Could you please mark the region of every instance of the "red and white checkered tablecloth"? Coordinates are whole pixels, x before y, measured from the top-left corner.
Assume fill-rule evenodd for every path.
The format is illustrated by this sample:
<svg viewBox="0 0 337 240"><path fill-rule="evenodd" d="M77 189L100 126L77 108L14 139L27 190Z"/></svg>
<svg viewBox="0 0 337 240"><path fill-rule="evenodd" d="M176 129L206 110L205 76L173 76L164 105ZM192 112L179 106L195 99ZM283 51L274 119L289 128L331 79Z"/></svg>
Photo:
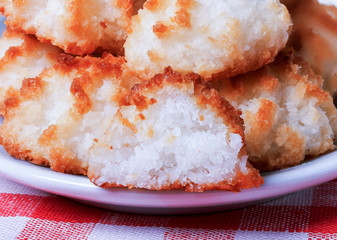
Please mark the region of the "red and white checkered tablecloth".
<svg viewBox="0 0 337 240"><path fill-rule="evenodd" d="M253 239L337 239L337 179L322 185L295 193L273 201L247 208L219 213L185 216L152 216L120 213L83 205L68 199L36 190L0 177L0 239L118 239Z"/></svg>

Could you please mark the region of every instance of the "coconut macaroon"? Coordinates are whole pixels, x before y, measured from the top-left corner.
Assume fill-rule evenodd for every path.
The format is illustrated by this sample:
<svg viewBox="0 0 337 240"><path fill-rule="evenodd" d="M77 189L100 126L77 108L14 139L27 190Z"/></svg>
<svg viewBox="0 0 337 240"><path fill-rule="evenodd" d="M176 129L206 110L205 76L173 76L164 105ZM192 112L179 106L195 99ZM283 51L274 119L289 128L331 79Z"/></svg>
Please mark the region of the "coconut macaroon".
<svg viewBox="0 0 337 240"><path fill-rule="evenodd" d="M99 135L92 132L96 140L89 150L89 166L88 175L92 182L102 187L117 187L142 188L155 190L176 189L184 189L191 192L199 192L207 190L225 190L238 191L244 188L250 188L262 184L263 180L259 175L257 170L252 168L248 162L243 140L243 123L237 111L223 98L214 90L202 84L200 76L195 74L182 75L167 68L163 74L159 74L143 85L136 85L129 94L125 96L120 107L113 118L103 118L108 124L102 124L105 133ZM92 124L83 122L82 129L88 128ZM101 111L93 112L96 116Z"/></svg>
<svg viewBox="0 0 337 240"><path fill-rule="evenodd" d="M18 96L6 100L5 119L0 129L0 142L9 153L17 158L29 160L35 163L50 165L52 169L62 172L88 174L92 182L102 187L133 187L157 190L168 189L186 189L187 191L224 190L238 191L244 188L259 186L263 181L258 172L247 161L247 155L244 147L243 124L238 112L214 90L202 84L201 78L193 73L185 76L172 71L169 67L164 74L158 75L143 85L135 85L132 90L128 90L137 80L125 67L124 59L107 55L102 59L90 57L82 58L75 58L68 55L60 55L58 64L44 72L34 79L25 80Z"/></svg>
<svg viewBox="0 0 337 240"><path fill-rule="evenodd" d="M208 80L223 77L229 77L256 69L272 61L277 54L286 44L291 28L291 21L288 9L277 0L190 0L186 1L174 0L163 1L149 0L144 5L144 10L139 10L138 15L133 17L131 27L125 45L125 55L129 66L139 74L150 76L162 71L166 66L170 66L174 69L183 73L190 72L198 73Z"/></svg>
<svg viewBox="0 0 337 240"><path fill-rule="evenodd" d="M132 0L100 0L80 1L70 0L72 1L46 0L38 1L28 0L22 1L0 0L0 10L7 18L6 23L9 29L20 31L30 34L35 34L40 41L45 42L49 42L63 49L65 52L77 55L89 54L93 52L98 48L102 48L110 51L116 54L123 54L123 47L132 14Z"/></svg>
<svg viewBox="0 0 337 240"><path fill-rule="evenodd" d="M246 144L250 162L259 169L265 171L280 169L296 165L303 161L306 156L314 157L334 149L334 139L337 135L337 111L328 92L321 90L322 78L314 74L307 63L300 59L294 59L287 55L280 55L275 62L254 72L216 83L216 88L223 95L236 107L242 111L242 117L244 121Z"/></svg>
<svg viewBox="0 0 337 240"><path fill-rule="evenodd" d="M9 31L5 31L3 35L0 39L0 107L5 99L15 92L19 90L23 79L35 77L41 73L43 69L47 68L56 63L57 56L61 53L61 49L49 45L40 43L35 37L24 35L25 34Z"/></svg>
<svg viewBox="0 0 337 240"><path fill-rule="evenodd" d="M57 58L58 62L52 67L43 71L41 74L34 78L28 78L22 81L22 85L19 91L14 91L12 95L3 102L4 121L0 129L0 142L9 153L16 158L28 160L38 164L50 165L52 169L62 172L77 173L86 174L87 162L77 159L73 150L73 146L70 142L65 143L70 134L74 134L72 124L77 124L77 119L81 119L82 115L88 112L93 104L91 99L87 94L92 92L99 91L97 98L101 98L104 101L120 90L120 83L124 76L126 77L128 73L124 72L124 59L115 58L110 55L106 55L101 58L88 57L82 58L75 58L69 55L62 54ZM74 140L82 143L85 140L85 136L79 135ZM105 78L107 83L102 84ZM103 115L105 109L101 109ZM131 81L131 77L126 79ZM97 128L97 124L93 127Z"/></svg>
<svg viewBox="0 0 337 240"><path fill-rule="evenodd" d="M324 78L324 83L323 88L331 93L332 97L336 94L337 90L337 47L336 43L337 39L337 2L330 0L331 6L328 1L319 1L328 5L321 4L316 0L294 0L286 3L290 10L294 23L294 31L288 45L295 49L295 54L302 57L309 62L313 70ZM333 1L335 5L331 5Z"/></svg>

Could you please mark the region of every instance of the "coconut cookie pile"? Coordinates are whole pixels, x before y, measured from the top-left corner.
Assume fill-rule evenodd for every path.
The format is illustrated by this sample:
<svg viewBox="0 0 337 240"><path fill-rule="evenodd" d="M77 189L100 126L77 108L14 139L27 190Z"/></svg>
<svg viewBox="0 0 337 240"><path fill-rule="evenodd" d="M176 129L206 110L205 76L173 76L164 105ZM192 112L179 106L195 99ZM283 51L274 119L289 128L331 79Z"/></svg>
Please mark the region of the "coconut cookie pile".
<svg viewBox="0 0 337 240"><path fill-rule="evenodd" d="M322 89L324 79L302 59L294 57L293 50L285 48L292 30L291 17L286 7L277 0L205 0L89 1L81 4L77 1L39 1L14 1L0 0L0 9L6 17L7 30L0 40L0 113L5 117L0 129L0 142L8 153L17 158L48 166L53 170L66 173L87 175L94 184L103 187L122 187L158 190L183 189L190 192L200 192L208 190L223 190L236 191L259 186L264 182L258 171L279 169L299 164L308 156L316 156L334 149L334 141L337 130L337 112L330 94Z"/></svg>

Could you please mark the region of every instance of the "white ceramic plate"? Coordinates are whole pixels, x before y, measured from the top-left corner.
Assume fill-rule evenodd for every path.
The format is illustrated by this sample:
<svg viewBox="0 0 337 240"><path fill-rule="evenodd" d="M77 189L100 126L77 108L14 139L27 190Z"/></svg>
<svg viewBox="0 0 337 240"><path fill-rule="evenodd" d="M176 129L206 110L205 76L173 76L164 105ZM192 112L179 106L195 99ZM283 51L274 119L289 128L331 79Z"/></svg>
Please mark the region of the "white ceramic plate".
<svg viewBox="0 0 337 240"><path fill-rule="evenodd" d="M224 210L243 207L251 205L306 188L326 182L337 177L337 151L328 154L289 169L273 172L264 175L265 182L260 188L245 190L239 193L212 191L201 193L187 193L183 191L159 191L161 192L142 190L114 189L105 189L97 187L90 182L87 177L58 173L44 167L39 166L23 161L15 159L10 156L0 146L0 174L12 180L37 189L71 198L78 201L92 205L109 209L135 213L158 214L178 214L201 213ZM3 23L5 17L0 17L0 35L5 27Z"/></svg>
<svg viewBox="0 0 337 240"><path fill-rule="evenodd" d="M254 189L250 189L237 193L218 191L209 191L202 193L189 193L182 191L154 191L144 190L112 189L105 189L97 187L90 182L87 177L60 173L52 171L48 168L36 165L20 160L14 159L3 150L5 149L0 148L0 174L7 178L31 187L70 198L91 205L114 210L137 213L154 214L183 214L211 212L243 207L251 205L306 188L320 184L328 181L337 178L337 151L333 152L312 160L306 162L298 166L283 170L272 172L264 175L265 182L261 187Z"/></svg>

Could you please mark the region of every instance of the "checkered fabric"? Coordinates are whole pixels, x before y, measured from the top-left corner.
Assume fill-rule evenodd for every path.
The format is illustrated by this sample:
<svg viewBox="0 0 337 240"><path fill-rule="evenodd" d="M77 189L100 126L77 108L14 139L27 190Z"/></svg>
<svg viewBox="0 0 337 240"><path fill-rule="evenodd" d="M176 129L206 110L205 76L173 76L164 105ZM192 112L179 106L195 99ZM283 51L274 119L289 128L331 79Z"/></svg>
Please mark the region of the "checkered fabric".
<svg viewBox="0 0 337 240"><path fill-rule="evenodd" d="M0 177L0 239L117 239L251 239L313 239L337 239L337 179L322 185L295 193L273 201L247 208L219 213L187 216L152 216L120 213L92 207L81 204L65 198L43 192L21 185Z"/></svg>

